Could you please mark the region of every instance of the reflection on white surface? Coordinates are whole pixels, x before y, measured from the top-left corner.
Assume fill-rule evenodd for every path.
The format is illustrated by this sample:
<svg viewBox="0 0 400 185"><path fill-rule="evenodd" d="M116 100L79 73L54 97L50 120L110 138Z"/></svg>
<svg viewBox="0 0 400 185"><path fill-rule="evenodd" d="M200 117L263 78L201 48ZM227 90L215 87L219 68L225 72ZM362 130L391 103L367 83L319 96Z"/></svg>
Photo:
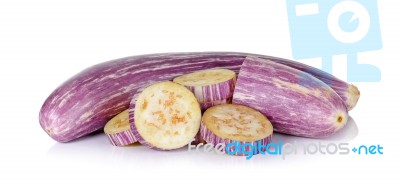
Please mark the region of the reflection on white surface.
<svg viewBox="0 0 400 185"><path fill-rule="evenodd" d="M181 165L183 163L204 166L208 166L216 164L231 167L246 165L258 165L274 163L278 163L282 161L280 156L273 156L255 155L251 160L247 160L242 156L236 156L220 155L213 152L204 152L203 148L199 151L193 151L189 152L187 147L171 151L161 151L153 150L139 144L135 144L123 147L115 147L110 144L106 136L102 133L96 133L73 142L69 143L55 143L48 151L48 157L55 158L59 160L73 160L97 163L101 161L105 163L116 164L122 164L130 166L140 166L144 167L155 166L159 167L162 166L176 165L178 160ZM323 139L316 139L297 137L283 134L275 133L273 139L276 143L280 141L284 143L293 142L307 143L308 142L348 142L358 136L358 128L354 120L350 117L349 121L343 129L331 137ZM299 155L297 156L290 156L290 160L300 159L304 161L304 156ZM305 160L311 160L309 157Z"/></svg>

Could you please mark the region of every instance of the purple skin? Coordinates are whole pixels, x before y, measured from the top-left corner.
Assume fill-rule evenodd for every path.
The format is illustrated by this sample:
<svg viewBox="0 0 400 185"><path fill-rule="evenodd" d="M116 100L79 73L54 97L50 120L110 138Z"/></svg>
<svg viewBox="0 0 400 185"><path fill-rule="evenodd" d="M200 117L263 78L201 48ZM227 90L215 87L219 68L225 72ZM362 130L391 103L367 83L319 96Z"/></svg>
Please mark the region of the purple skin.
<svg viewBox="0 0 400 185"><path fill-rule="evenodd" d="M312 74L324 81L331 82L332 86L342 98L346 102L348 96L353 96L348 92L351 86L345 82L341 81L322 71L303 64L272 57L242 53L220 52L210 52L206 53L180 53L158 54L136 56L119 59L95 65L79 73L68 80L55 89L45 101L39 113L39 121L43 129L50 137L59 142L67 142L78 138L103 128L107 121L120 112L129 107L129 104L133 95L136 90L153 83L161 81L170 80L180 75L195 71L218 67L232 70L238 72L244 59L248 55L258 56L265 58L269 58L276 62L282 62L297 68L304 68Z"/></svg>
<svg viewBox="0 0 400 185"><path fill-rule="evenodd" d="M232 97L228 97L230 98L222 100L217 100L212 102L202 103L200 103L201 110L204 111L211 107L218 105L223 104L231 103L232 101ZM232 93L233 95L233 92Z"/></svg>
<svg viewBox="0 0 400 185"><path fill-rule="evenodd" d="M200 103L206 102L210 102L223 100L233 96L233 92L235 87L236 79L236 77L226 81L216 84L205 86L186 86L189 90L193 92L197 99Z"/></svg>
<svg viewBox="0 0 400 185"><path fill-rule="evenodd" d="M235 140L227 139L222 138L216 135L210 130L202 123L201 122L200 128L201 138L203 138L206 143L210 143L214 145L215 146L220 143L224 143L225 145L225 146L230 143L235 142ZM271 142L272 138L272 134L267 137L263 139L259 140L261 144L266 145ZM246 142L236 141L242 145L245 143L250 143L254 146L258 141L248 142ZM248 147L245 148L246 151L250 151L250 148ZM230 146L229 151L233 151L233 147L231 147ZM243 156L245 154L243 154L239 156Z"/></svg>
<svg viewBox="0 0 400 185"><path fill-rule="evenodd" d="M360 96L360 92L357 87L353 85L343 81L330 74L323 71L319 69L306 65L302 63L296 62L290 60L279 58L265 56L259 55L252 55L261 58L270 60L274 62L288 66L310 74L316 78L317 78L322 81L329 86L339 95L346 106L348 111L352 110L356 105Z"/></svg>
<svg viewBox="0 0 400 185"><path fill-rule="evenodd" d="M106 134L108 137L112 145L117 146L123 146L131 144L137 142L137 138L136 138L131 130L127 130L122 132L114 134Z"/></svg>
<svg viewBox="0 0 400 185"><path fill-rule="evenodd" d="M47 99L43 105L39 115L39 119L42 127L54 140L61 142L67 142L88 134L103 128L107 121L120 112L128 108L130 102L133 95L136 90L153 83L172 79L183 74L204 69L219 67L233 70L237 73L244 58L235 54L213 53L184 53L182 54L170 54L148 55L125 58L96 65L79 73L57 88Z"/></svg>
<svg viewBox="0 0 400 185"><path fill-rule="evenodd" d="M262 59L252 57L248 57L244 62L240 71L233 98L233 103L243 105L254 108L264 114L272 123L275 131L291 135L315 138L320 138L330 136L336 132L346 124L348 118L347 109L339 96L326 84L309 74L287 66Z"/></svg>
<svg viewBox="0 0 400 185"><path fill-rule="evenodd" d="M137 98L138 97L140 93L137 93L132 99L129 106L129 121L131 128L133 134L136 139L137 137L137 141L141 144L153 149L158 150L163 150L161 149L160 149L147 142L140 134L137 129L135 125L135 106Z"/></svg>

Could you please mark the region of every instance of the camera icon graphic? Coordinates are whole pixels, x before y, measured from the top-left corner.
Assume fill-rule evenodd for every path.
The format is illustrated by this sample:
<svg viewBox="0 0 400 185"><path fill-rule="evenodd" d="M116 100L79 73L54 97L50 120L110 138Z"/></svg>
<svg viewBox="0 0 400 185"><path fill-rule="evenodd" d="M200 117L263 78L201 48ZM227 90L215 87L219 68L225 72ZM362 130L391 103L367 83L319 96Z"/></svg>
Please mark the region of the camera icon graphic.
<svg viewBox="0 0 400 185"><path fill-rule="evenodd" d="M346 54L347 56L347 80L353 82L375 82L380 81L381 75L379 68L369 64L362 64L357 62L357 53L360 52L378 50L382 48L382 44L380 26L378 13L377 0L368 0L368 1L354 0L286 0L293 57L294 59L322 58L322 69L327 72L332 73L332 56Z"/></svg>

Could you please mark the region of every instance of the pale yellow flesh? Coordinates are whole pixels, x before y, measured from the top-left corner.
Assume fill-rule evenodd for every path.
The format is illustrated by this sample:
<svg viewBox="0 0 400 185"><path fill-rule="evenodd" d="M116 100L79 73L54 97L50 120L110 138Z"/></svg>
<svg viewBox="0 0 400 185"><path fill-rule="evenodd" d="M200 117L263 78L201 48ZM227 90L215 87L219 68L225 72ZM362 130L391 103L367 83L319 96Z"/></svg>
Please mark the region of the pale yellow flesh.
<svg viewBox="0 0 400 185"><path fill-rule="evenodd" d="M226 81L230 80L236 77L236 75L233 71L225 69L207 69L209 70L204 70L198 71L184 75L181 76L174 79L173 81L176 83L187 86L204 86L216 84Z"/></svg>
<svg viewBox="0 0 400 185"><path fill-rule="evenodd" d="M249 142L257 141L267 137L271 135L273 131L272 123L263 115L259 112L251 108L245 106L232 104L222 104L209 108L204 114L202 120L203 123L206 127L208 129L218 136L225 139L229 139L238 141Z"/></svg>
<svg viewBox="0 0 400 185"><path fill-rule="evenodd" d="M128 109L120 113L114 117L109 121L107 123L104 128L104 132L107 134L114 134L122 132L130 129L129 118L129 111Z"/></svg>
<svg viewBox="0 0 400 185"><path fill-rule="evenodd" d="M189 143L194 138L198 131L200 126L201 116L200 106L192 92L183 86L172 82L167 81L152 85L144 90L139 96L136 102L135 109L135 126L140 134L146 142L158 148L165 149L174 149L182 147Z"/></svg>

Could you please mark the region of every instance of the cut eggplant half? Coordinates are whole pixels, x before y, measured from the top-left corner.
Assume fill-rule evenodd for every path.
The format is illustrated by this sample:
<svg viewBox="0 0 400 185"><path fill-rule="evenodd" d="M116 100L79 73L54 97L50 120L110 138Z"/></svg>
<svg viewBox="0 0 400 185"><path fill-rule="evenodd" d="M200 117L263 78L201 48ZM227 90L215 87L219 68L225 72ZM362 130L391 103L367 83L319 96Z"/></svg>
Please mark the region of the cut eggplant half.
<svg viewBox="0 0 400 185"><path fill-rule="evenodd" d="M338 94L324 82L307 73L294 68L267 60L253 57L247 57L243 63L241 68L233 97L233 103L251 107L259 111L270 119L276 132L297 136L313 138L326 138L336 133L345 126L349 117L347 108Z"/></svg>

